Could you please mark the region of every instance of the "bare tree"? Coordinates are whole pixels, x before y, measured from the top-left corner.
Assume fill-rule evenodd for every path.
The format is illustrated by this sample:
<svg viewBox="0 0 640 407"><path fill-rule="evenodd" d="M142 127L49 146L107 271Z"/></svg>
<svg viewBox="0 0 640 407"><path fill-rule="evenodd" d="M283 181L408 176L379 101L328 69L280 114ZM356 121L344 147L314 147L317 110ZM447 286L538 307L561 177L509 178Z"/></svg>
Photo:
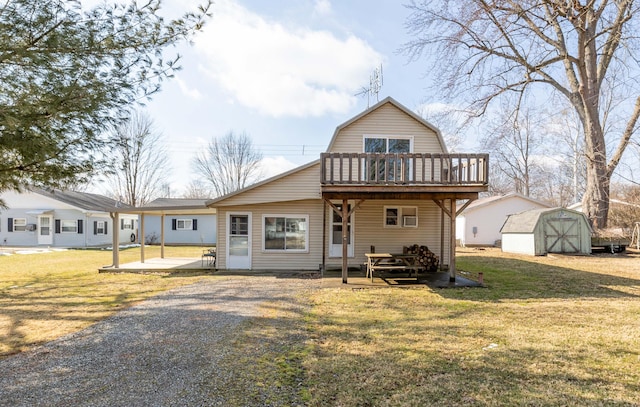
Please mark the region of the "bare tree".
<svg viewBox="0 0 640 407"><path fill-rule="evenodd" d="M537 121L539 117L533 112L526 110L517 115L508 111L503 111L502 116L494 123L488 136L483 139L483 145L492 155L493 171L501 172L512 181L512 188L516 192L530 197L532 187L536 179L536 173L540 174L540 167L535 157L541 153L540 149L542 139Z"/></svg>
<svg viewBox="0 0 640 407"><path fill-rule="evenodd" d="M213 187L215 196L222 196L245 187L261 178L260 163L262 159L262 154L254 148L251 140L245 132L238 135L231 131L220 139L214 138L210 141L206 150L196 154L192 162L194 171L198 173L204 181Z"/></svg>
<svg viewBox="0 0 640 407"><path fill-rule="evenodd" d="M183 198L192 199L208 199L212 198L212 194L211 189L206 184L206 183L201 180L192 180L187 186L185 191L183 194Z"/></svg>
<svg viewBox="0 0 640 407"><path fill-rule="evenodd" d="M545 86L567 100L580 118L585 140L586 174L587 181L583 204L583 210L597 229L606 227L609 205L609 194L611 177L636 129L640 110L640 84L635 80L639 61L634 54L640 49L636 36L639 15L634 0L568 1L546 0L472 0L461 2L421 0L408 6L412 12L407 24L415 38L404 49L414 58L438 48L439 52L435 66L444 75L438 79L450 97L465 97L479 114L485 112L491 102L507 93L519 95L515 108L533 98L538 85ZM611 155L608 159L604 122L613 112L613 108L624 124L614 140ZM625 103L609 104L601 102L607 89L624 98ZM617 81L609 81L614 75Z"/></svg>
<svg viewBox="0 0 640 407"><path fill-rule="evenodd" d="M138 111L133 111L129 120L116 128L113 135L114 142L113 155L117 161L113 173L107 176L107 182L110 188L109 195L129 205L140 206L163 194L166 188L166 181L170 169L167 164L168 158L165 148L162 142L162 136L154 127L152 119L145 113Z"/></svg>

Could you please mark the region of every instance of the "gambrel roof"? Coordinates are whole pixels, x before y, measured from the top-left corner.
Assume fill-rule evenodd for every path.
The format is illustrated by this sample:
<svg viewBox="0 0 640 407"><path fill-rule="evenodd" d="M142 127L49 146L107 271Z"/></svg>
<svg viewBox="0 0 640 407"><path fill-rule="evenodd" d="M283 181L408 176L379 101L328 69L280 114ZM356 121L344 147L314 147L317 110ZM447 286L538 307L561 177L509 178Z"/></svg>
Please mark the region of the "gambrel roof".
<svg viewBox="0 0 640 407"><path fill-rule="evenodd" d="M436 135L443 153L447 154L448 151L440 130L435 126L414 112L391 97L386 97L386 98L343 123L337 127L328 146L327 151L331 151L338 136L342 130L357 121L386 105L392 105L422 125L433 131Z"/></svg>

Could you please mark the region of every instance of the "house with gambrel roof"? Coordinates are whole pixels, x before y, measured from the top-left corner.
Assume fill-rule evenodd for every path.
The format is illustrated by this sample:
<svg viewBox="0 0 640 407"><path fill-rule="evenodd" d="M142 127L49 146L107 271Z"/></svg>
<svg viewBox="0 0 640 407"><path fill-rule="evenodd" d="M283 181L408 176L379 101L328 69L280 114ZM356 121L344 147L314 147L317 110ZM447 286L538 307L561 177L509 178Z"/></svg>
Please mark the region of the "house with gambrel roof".
<svg viewBox="0 0 640 407"><path fill-rule="evenodd" d="M336 128L326 152L321 154L320 159L246 188L210 201L207 205L217 211L217 237L218 267L224 269L265 270L315 270L335 267L341 269L343 282L347 282L349 267L360 267L366 260L365 254L371 251L401 253L405 246L417 244L426 246L441 259L440 265L450 271L450 281L455 281L455 216L488 188L488 154L450 154L438 129L410 110L391 98L386 98Z"/></svg>

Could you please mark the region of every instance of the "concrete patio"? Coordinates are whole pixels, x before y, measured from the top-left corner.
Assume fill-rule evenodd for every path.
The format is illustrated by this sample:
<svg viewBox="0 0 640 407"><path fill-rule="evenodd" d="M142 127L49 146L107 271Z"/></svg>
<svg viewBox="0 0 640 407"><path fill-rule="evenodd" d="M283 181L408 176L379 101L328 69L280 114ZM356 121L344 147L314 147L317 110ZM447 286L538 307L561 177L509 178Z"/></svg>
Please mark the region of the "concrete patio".
<svg viewBox="0 0 640 407"><path fill-rule="evenodd" d="M449 272L431 272L419 274L418 278L412 277L407 277L405 273L386 273L381 276L376 275L373 279L367 278L364 271L356 270L350 270L347 284L342 283L341 271L326 271L322 274L318 271L284 271L246 270L218 270L205 260L198 258L152 258L143 262L134 262L123 264L118 268L107 266L98 269L102 273L177 273L186 272L215 273L221 275L232 275L257 276L272 275L278 278L322 278L322 286L327 287L362 288L408 287L452 288L463 287L483 287L484 285L475 280L471 276L457 275L455 283L449 283Z"/></svg>
<svg viewBox="0 0 640 407"><path fill-rule="evenodd" d="M117 268L110 266L104 266L99 269L99 272L120 273L169 272L211 272L215 270L214 266L209 264L205 258L204 262L201 258L191 258L155 258L147 259L143 264L141 261L122 264Z"/></svg>

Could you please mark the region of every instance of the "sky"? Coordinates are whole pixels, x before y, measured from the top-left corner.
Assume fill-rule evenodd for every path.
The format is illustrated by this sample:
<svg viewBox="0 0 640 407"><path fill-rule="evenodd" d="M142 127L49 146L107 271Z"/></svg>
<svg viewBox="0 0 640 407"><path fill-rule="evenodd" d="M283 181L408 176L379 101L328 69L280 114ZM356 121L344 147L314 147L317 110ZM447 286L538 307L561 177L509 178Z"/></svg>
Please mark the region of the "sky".
<svg viewBox="0 0 640 407"><path fill-rule="evenodd" d="M188 183L198 176L193 172L191 162L196 153L203 150L212 138L222 137L229 132L246 133L263 156L264 176L271 176L317 159L327 147L336 127L388 95L410 109L416 110L427 100L429 80L426 61L411 61L398 50L411 38L404 26L409 13L401 1L387 0L216 0L212 8L212 17L190 46L182 45L167 51L180 53L182 68L145 107L163 137L171 160L171 197L179 197ZM369 85L371 74L380 66L382 70L382 86L377 96L356 95ZM165 0L166 12L185 10L199 3L194 0Z"/></svg>

